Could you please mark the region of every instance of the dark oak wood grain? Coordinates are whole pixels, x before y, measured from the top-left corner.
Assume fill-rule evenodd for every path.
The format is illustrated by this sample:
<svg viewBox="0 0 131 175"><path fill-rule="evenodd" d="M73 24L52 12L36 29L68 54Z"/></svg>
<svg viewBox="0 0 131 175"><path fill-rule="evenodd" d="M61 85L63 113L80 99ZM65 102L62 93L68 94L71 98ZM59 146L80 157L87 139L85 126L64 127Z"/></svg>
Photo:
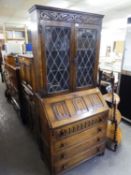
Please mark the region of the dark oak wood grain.
<svg viewBox="0 0 131 175"><path fill-rule="evenodd" d="M103 16L94 14L77 12L76 11L64 10L42 6L34 6L30 11L32 22L34 26L32 29L32 37L34 60L34 67L36 83L36 90L38 91L42 89L44 96L52 96L77 90L88 89L96 86L97 73L98 67L99 52L100 38L101 25ZM47 68L47 63L48 59L50 59L47 53L47 44L52 43L51 45L57 45L56 40L58 40L62 44L61 36L59 39L60 34L65 31L67 27L70 31L69 36L70 45L69 46L70 49L68 57L69 63L69 75L68 88L64 90L61 87L63 83L61 85L60 78L60 74L57 79L57 83L53 84L49 79ZM53 86L58 86L59 82L60 84L58 88L61 90L53 90L50 94L49 90L51 82ZM57 54L54 58L54 60L60 56L61 52L57 47L51 46L56 49ZM84 70L81 77L79 72L77 73L79 65L82 65L81 72ZM79 64L80 58L83 60L86 59L85 64L83 61ZM84 43L79 44L78 48L78 41L83 42ZM77 77L79 79L79 88L78 86ZM57 38L53 41L53 37L55 37L55 34ZM80 84L83 80L86 83ZM52 65L54 61L50 65L50 70ZM52 52L51 47L50 48L50 52ZM50 38L49 35L48 30L50 33ZM64 39L63 42L67 42ZM89 58L89 64L87 62ZM50 56L51 58L51 54L49 52ZM86 42L86 45L83 44ZM63 59L62 57L59 59ZM85 68L83 64L86 66ZM65 53L66 55L66 50Z"/></svg>
<svg viewBox="0 0 131 175"><path fill-rule="evenodd" d="M37 97L40 109L40 124L41 128L40 131L40 135L42 142L42 148L43 152L42 153L43 157L46 156L47 163L51 170L52 174L57 174L66 170L104 151L106 138L107 125L108 113L109 111L107 105L104 100L99 90L95 88L96 89L84 90L79 92L69 93L65 95L61 95L53 97L42 98L38 95Z"/></svg>
<svg viewBox="0 0 131 175"><path fill-rule="evenodd" d="M37 126L36 126L39 139L39 143L41 150L41 154L44 160L47 164L52 174L59 174L99 154L104 152L105 148L106 133L108 113L109 111L107 106L98 88L95 88L96 84L98 67L100 36L102 20L103 16L95 14L81 12L43 6L35 5L29 10L33 27L32 30L32 39L34 60L33 62L34 86L32 85L34 92L34 100L36 112L36 120ZM26 65L26 81L31 82L29 77L29 67Z"/></svg>

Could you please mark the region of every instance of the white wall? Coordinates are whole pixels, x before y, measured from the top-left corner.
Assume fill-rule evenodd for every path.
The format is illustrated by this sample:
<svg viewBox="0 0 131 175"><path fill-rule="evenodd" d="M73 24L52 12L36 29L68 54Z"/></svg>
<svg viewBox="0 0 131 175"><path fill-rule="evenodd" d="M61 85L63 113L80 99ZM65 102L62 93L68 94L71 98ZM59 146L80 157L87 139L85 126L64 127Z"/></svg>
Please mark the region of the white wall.
<svg viewBox="0 0 131 175"><path fill-rule="evenodd" d="M131 27L130 25L127 29L126 37L125 44L125 50L123 58L123 65L122 69L128 71L130 71L131 73Z"/></svg>
<svg viewBox="0 0 131 175"><path fill-rule="evenodd" d="M113 48L114 41L124 41L125 39L126 29L117 29L113 30L109 28L110 29L103 29L101 33L101 40L100 53L100 57L104 57L106 56L106 52L107 46L110 46L111 48L111 52Z"/></svg>

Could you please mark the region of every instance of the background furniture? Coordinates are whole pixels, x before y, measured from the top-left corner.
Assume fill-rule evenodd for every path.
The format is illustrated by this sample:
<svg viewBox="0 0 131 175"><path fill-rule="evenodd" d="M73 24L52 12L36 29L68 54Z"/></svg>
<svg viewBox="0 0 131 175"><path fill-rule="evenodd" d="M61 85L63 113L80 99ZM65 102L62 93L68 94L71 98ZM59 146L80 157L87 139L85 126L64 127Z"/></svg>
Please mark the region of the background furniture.
<svg viewBox="0 0 131 175"><path fill-rule="evenodd" d="M3 70L2 67L3 63L2 52L1 53L2 49L0 46L0 71L1 77L1 81L4 82L3 74Z"/></svg>
<svg viewBox="0 0 131 175"><path fill-rule="evenodd" d="M131 18L128 18L128 23L129 25L127 25L127 30L125 42L125 48L123 58L123 62L121 74L121 78L120 82L119 93L121 100L119 106L119 108L122 114L124 120L125 119L127 121L131 122L131 105L130 107L131 101L131 90L130 92L131 84L131 60L130 62L131 56L131 29L130 24L131 22Z"/></svg>
<svg viewBox="0 0 131 175"><path fill-rule="evenodd" d="M6 85L6 89L5 94L8 100L13 103L19 114L24 124L27 124L32 130L33 126L32 116L33 114L36 115L33 112L35 108L34 107L32 100L33 96L33 89L34 85L33 76L33 58L32 56L22 55L9 55L5 58L4 69L5 81Z"/></svg>
<svg viewBox="0 0 131 175"><path fill-rule="evenodd" d="M20 81L19 69L17 57L14 55L9 55L5 58L4 67L4 77L6 85L6 87L5 94L8 100L14 104L15 109L17 109L17 111L20 111L20 104L21 90L20 92L21 88Z"/></svg>
<svg viewBox="0 0 131 175"><path fill-rule="evenodd" d="M3 25L3 31L5 44L6 43L9 41L21 41L27 43L28 43L28 34L27 27L28 26L24 25L17 24L17 26L16 28L16 24L8 23L10 24L6 23Z"/></svg>
<svg viewBox="0 0 131 175"><path fill-rule="evenodd" d="M131 90L130 92L131 86L131 76L126 73L127 74L122 73L121 76L120 86L119 90L119 94L121 98L121 100L119 106L118 105L120 112L121 110L122 116L122 118L129 122L131 122L131 106L130 108L131 100Z"/></svg>
<svg viewBox="0 0 131 175"><path fill-rule="evenodd" d="M112 150L115 151L116 151L118 146L121 142L122 136L121 130L119 126L122 117L120 111L116 108L118 108L118 103L119 105L120 100L119 96L115 93L117 91L117 87L118 85L119 84L115 83L115 78L113 72L106 72L99 70L99 86L105 100L110 108L109 113L108 121L107 134L107 147Z"/></svg>
<svg viewBox="0 0 131 175"><path fill-rule="evenodd" d="M21 85L22 89L21 87L22 99L21 97L22 104L21 108L22 112L22 118L24 119L24 123L30 128L35 135L36 137L37 135L36 129L37 127L37 120L35 119L36 117L36 113L35 111L37 107L35 106L34 97L35 99L34 95L35 91L34 92L35 87L34 72L34 60L33 56L24 54L22 55L18 55L19 65L20 69Z"/></svg>
<svg viewBox="0 0 131 175"><path fill-rule="evenodd" d="M109 90L113 87L111 86L112 82L113 72L108 72L101 70L99 70L99 87L102 93L102 94L106 94L108 92L108 88Z"/></svg>

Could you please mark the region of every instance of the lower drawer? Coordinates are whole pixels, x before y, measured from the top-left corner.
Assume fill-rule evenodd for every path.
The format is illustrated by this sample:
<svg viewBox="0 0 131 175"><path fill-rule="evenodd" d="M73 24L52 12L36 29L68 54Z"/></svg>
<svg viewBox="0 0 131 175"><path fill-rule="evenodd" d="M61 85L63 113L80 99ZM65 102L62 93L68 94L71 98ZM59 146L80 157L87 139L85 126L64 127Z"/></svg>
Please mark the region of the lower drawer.
<svg viewBox="0 0 131 175"><path fill-rule="evenodd" d="M64 160L58 163L56 162L54 166L55 175L56 174L62 172L79 164L95 156L96 155L101 153L104 152L105 146L105 144L102 144L98 145L82 152L77 154L72 157L69 158L71 159L65 160Z"/></svg>
<svg viewBox="0 0 131 175"><path fill-rule="evenodd" d="M74 145L79 144L82 142L92 138L95 136L97 136L97 134L105 134L106 136L106 127L107 127L106 123L101 123L103 124L100 124L95 127L88 130L75 135L69 137L55 142L56 143L53 143L54 152L56 152L69 147Z"/></svg>
<svg viewBox="0 0 131 175"><path fill-rule="evenodd" d="M86 140L85 139L81 142L78 144L72 146L63 150L56 152L53 156L53 160L54 162L58 162L64 160L65 160L75 155L88 149L93 147L95 145L99 145L97 144L104 143L105 141L105 133L99 133L101 134L96 134L98 135L90 139Z"/></svg>

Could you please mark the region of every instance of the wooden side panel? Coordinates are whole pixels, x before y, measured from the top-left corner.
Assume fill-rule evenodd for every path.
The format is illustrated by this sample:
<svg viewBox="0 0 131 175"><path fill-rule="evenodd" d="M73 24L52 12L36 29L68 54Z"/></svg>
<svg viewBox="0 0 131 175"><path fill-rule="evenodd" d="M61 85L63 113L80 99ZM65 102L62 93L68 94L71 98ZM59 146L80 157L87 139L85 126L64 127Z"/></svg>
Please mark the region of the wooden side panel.
<svg viewBox="0 0 131 175"><path fill-rule="evenodd" d="M34 68L35 80L35 84L36 86L34 87L34 91L38 91L42 88L44 87L45 89L44 84L44 80L45 82L44 75L44 70L46 69L43 69L43 58L44 58L42 50L41 31L38 19L39 17L39 13L36 11L35 11L31 13L31 17L32 29L31 28L32 36L32 42L33 48L34 64Z"/></svg>

